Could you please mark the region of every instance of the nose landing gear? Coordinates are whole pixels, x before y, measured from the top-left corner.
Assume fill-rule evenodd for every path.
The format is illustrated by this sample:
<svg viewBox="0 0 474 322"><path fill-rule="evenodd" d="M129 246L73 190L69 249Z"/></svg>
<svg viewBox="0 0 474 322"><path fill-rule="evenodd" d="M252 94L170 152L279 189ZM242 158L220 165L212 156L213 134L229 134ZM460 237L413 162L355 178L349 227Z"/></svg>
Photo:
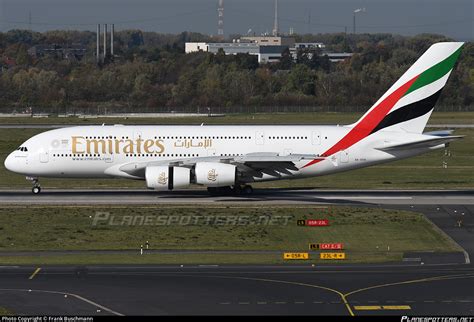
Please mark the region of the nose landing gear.
<svg viewBox="0 0 474 322"><path fill-rule="evenodd" d="M32 193L35 194L39 194L41 191L41 189L38 178L34 178L28 177L26 179L31 181L33 185L32 189Z"/></svg>
<svg viewBox="0 0 474 322"><path fill-rule="evenodd" d="M39 194L41 192L41 188L38 184L37 186L33 186L32 189L33 194Z"/></svg>

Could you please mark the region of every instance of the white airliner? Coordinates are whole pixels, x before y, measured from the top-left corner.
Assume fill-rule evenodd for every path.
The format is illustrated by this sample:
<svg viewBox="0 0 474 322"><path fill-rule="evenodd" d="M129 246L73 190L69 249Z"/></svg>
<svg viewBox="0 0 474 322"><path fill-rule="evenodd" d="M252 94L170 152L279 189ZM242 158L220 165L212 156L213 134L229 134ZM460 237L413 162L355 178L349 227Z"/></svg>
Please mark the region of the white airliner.
<svg viewBox="0 0 474 322"><path fill-rule="evenodd" d="M81 126L51 130L34 136L25 142L5 159L5 166L8 170L25 175L33 182L33 193L40 193L38 177L73 178L123 178L145 180L148 188L158 190L170 190L182 188L195 184L206 186L211 194L230 193L252 193L251 182L321 176L407 158L445 147L451 141L462 137L451 135L450 131L422 133L444 86L460 53L463 42L446 42L432 45L374 105L354 124L342 126L285 125L229 126L126 126L122 125L104 126Z"/></svg>

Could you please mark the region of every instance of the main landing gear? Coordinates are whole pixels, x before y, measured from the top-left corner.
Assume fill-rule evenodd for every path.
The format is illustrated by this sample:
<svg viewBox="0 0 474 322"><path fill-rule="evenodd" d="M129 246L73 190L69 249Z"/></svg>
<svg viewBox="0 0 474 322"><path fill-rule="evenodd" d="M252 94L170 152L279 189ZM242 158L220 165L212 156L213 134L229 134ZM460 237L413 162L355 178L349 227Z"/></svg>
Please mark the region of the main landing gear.
<svg viewBox="0 0 474 322"><path fill-rule="evenodd" d="M254 192L252 186L248 185L241 186L239 185L234 185L236 186L215 187L208 187L207 189L210 195L215 196L222 196L241 195L250 195Z"/></svg>
<svg viewBox="0 0 474 322"><path fill-rule="evenodd" d="M28 178L27 176L27 180L33 181L31 182L33 183L32 192L34 194L39 194L41 191L41 189L38 178Z"/></svg>

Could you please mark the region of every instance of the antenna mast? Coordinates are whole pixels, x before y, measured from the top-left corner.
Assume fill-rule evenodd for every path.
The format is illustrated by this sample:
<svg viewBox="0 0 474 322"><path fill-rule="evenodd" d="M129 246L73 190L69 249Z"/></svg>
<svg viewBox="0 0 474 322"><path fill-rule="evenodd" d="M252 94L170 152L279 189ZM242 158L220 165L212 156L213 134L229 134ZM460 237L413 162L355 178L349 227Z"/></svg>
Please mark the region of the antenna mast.
<svg viewBox="0 0 474 322"><path fill-rule="evenodd" d="M278 0L275 0L275 7L274 24L273 30L272 32L273 36L278 36L279 31L278 20Z"/></svg>
<svg viewBox="0 0 474 322"><path fill-rule="evenodd" d="M218 37L223 39L224 37L224 0L219 0L218 5Z"/></svg>

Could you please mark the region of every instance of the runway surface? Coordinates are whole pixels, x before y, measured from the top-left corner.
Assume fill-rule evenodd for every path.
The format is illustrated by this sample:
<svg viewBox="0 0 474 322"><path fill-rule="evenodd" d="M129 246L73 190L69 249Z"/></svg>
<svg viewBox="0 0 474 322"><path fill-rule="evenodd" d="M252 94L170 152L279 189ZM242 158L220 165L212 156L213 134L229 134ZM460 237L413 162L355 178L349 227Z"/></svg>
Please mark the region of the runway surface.
<svg viewBox="0 0 474 322"><path fill-rule="evenodd" d="M269 266L263 267L241 266L145 266L47 267L39 270L35 267L18 267L0 268L0 303L19 314L65 314L150 315L225 314L308 315L375 315L379 314L412 315L474 315L474 269L471 265L418 267L378 266L315 267L305 266Z"/></svg>
<svg viewBox="0 0 474 322"><path fill-rule="evenodd" d="M66 204L88 205L107 204L168 204L187 205L204 204L208 205L229 204L263 205L294 204L310 205L315 204L331 204L354 205L374 204L383 205L474 205L474 190L438 190L434 191L426 190L331 190L283 189L258 189L250 196L226 196L212 197L204 190L188 190L168 192L159 192L144 190L64 190L44 188L40 195L33 195L30 190L0 190L0 204L23 204L27 205Z"/></svg>

